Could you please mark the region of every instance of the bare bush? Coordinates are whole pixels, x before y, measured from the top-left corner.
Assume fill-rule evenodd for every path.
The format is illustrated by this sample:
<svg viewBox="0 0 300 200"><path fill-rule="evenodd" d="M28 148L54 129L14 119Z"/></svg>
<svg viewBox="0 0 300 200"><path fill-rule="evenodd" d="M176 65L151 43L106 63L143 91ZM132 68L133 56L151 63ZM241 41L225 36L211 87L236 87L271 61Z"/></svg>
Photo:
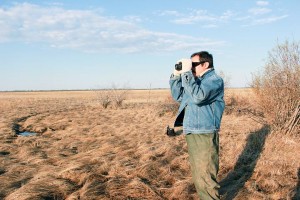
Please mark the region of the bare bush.
<svg viewBox="0 0 300 200"><path fill-rule="evenodd" d="M124 100L126 100L129 90L125 88L127 87L119 88L116 86L118 85L112 84L113 85L109 88L99 90L95 90L96 95L96 99L104 109L108 108L109 105L114 104L112 105L116 108L122 107Z"/></svg>
<svg viewBox="0 0 300 200"><path fill-rule="evenodd" d="M114 84L112 85L111 94L115 107L118 108L122 107L124 100L126 100L126 99L128 95L129 91L129 90L125 88L127 87L119 88Z"/></svg>
<svg viewBox="0 0 300 200"><path fill-rule="evenodd" d="M110 90L95 90L96 95L96 99L101 106L106 109L112 101L112 91Z"/></svg>
<svg viewBox="0 0 300 200"><path fill-rule="evenodd" d="M221 70L220 72L219 70L219 77L220 75L223 80L224 82L224 88L228 88L230 84L230 81L231 77L226 74Z"/></svg>
<svg viewBox="0 0 300 200"><path fill-rule="evenodd" d="M258 98L258 103L263 112L269 117L269 121L273 127L278 130L282 130L287 133L298 132L299 134L299 109L300 103L299 99L300 93L300 78L299 43L286 41L282 44L278 44L269 54L269 57L262 72L253 74L251 86L253 87L254 91Z"/></svg>

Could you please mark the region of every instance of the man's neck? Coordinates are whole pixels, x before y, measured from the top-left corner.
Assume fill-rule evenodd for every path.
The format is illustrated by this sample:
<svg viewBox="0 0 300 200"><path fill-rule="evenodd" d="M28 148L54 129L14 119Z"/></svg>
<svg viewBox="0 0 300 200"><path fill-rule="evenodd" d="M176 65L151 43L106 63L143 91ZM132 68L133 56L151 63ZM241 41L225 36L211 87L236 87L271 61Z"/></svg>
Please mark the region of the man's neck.
<svg viewBox="0 0 300 200"><path fill-rule="evenodd" d="M209 68L207 69L201 73L200 73L199 77L201 77L207 72L213 69L211 68Z"/></svg>

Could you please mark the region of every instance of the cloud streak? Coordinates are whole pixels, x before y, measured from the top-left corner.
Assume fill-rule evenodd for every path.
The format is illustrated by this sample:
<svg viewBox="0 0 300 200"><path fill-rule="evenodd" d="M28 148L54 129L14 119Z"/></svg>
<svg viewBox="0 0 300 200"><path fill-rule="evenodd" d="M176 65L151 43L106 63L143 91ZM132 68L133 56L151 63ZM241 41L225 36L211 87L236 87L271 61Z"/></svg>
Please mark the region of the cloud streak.
<svg viewBox="0 0 300 200"><path fill-rule="evenodd" d="M288 17L290 15L285 14L277 15L279 14L275 14L271 13L274 11L272 9L267 6L269 6L269 2L267 1L257 1L256 3L257 7L252 8L248 10L249 15L243 18L239 18L243 21L247 23L242 26L254 26L267 24L274 23Z"/></svg>
<svg viewBox="0 0 300 200"><path fill-rule="evenodd" d="M284 15L280 16L274 16L263 18L253 20L252 25L261 25L270 23L278 21L288 17L288 15Z"/></svg>
<svg viewBox="0 0 300 200"><path fill-rule="evenodd" d="M13 41L30 43L35 42L40 42L47 43L51 46L57 48L65 48L74 49L86 52L120 52L124 53L147 52L162 52L182 50L192 47L199 48L199 46L204 48L220 46L225 42L219 41L214 41L207 38L199 38L183 35L164 32L156 32L139 27L137 23L141 22L140 18L136 16L129 16L122 19L117 19L105 16L100 12L96 10L69 10L56 6L45 7L27 3L17 4L8 8L0 8L0 42L8 42Z"/></svg>
<svg viewBox="0 0 300 200"><path fill-rule="evenodd" d="M258 1L257 0L256 5L261 6L265 6L269 5L269 2L267 1Z"/></svg>
<svg viewBox="0 0 300 200"><path fill-rule="evenodd" d="M163 17L165 16L174 17L169 22L180 25L188 25L199 24L201 23L203 28L216 28L220 27L224 24L229 24L227 23L239 21L243 23L239 26L248 26L261 25L275 22L283 19L289 16L286 14L272 14L273 10L268 6L270 6L268 1L256 1L255 7L247 9L243 12L244 11L238 11L228 10L220 14L214 14L207 10L190 10L182 12L179 12L175 10L170 11L170 10L158 12L158 15Z"/></svg>
<svg viewBox="0 0 300 200"><path fill-rule="evenodd" d="M255 8L249 9L249 13L251 13L253 15L261 15L266 14L271 12L272 10L267 8L263 8L257 7L259 8Z"/></svg>
<svg viewBox="0 0 300 200"><path fill-rule="evenodd" d="M209 27L212 26L218 26L215 24L225 22L231 18L234 14L230 11L226 11L222 14L219 16L211 14L206 10L191 10L188 15L181 14L177 12L173 11L173 12L169 14L176 13L177 13L175 16L179 17L171 21L172 22L176 24L193 24L202 23L206 25L203 25ZM165 15L169 13L167 12L162 12L166 14Z"/></svg>

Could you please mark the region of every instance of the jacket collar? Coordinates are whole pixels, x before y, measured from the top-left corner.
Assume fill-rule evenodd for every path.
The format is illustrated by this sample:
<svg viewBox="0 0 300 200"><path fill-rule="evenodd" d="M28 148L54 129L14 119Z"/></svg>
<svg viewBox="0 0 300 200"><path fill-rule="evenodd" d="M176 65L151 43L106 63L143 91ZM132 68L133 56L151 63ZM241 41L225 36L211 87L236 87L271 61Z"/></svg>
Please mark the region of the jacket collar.
<svg viewBox="0 0 300 200"><path fill-rule="evenodd" d="M210 68L205 71L199 76L197 77L200 79L202 79L206 76L210 74L214 71L214 68Z"/></svg>

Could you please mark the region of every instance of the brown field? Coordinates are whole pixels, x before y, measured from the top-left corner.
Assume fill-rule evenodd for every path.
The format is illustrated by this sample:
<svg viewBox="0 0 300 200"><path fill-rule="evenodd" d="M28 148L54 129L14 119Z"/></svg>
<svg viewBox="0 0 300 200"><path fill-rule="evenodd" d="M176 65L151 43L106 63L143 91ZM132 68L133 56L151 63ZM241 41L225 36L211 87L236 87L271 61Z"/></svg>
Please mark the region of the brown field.
<svg viewBox="0 0 300 200"><path fill-rule="evenodd" d="M185 140L183 136L170 138L165 135L165 127L173 121L175 115L164 109L168 103L167 99L170 95L168 90L130 90L122 108L109 107L105 109L100 106L94 91L36 92L0 92L0 199L10 200L63 199L73 200L78 199L155 199L198 199L191 178ZM272 132L268 126L260 123L244 113L231 112L224 114L220 134L220 166L219 179L221 183L221 189L222 199L300 199L300 140L298 136L284 136L279 133ZM226 91L226 99L234 98L243 99L255 105L254 96L249 89L231 89ZM37 132L36 136L17 136L17 131L26 131Z"/></svg>

